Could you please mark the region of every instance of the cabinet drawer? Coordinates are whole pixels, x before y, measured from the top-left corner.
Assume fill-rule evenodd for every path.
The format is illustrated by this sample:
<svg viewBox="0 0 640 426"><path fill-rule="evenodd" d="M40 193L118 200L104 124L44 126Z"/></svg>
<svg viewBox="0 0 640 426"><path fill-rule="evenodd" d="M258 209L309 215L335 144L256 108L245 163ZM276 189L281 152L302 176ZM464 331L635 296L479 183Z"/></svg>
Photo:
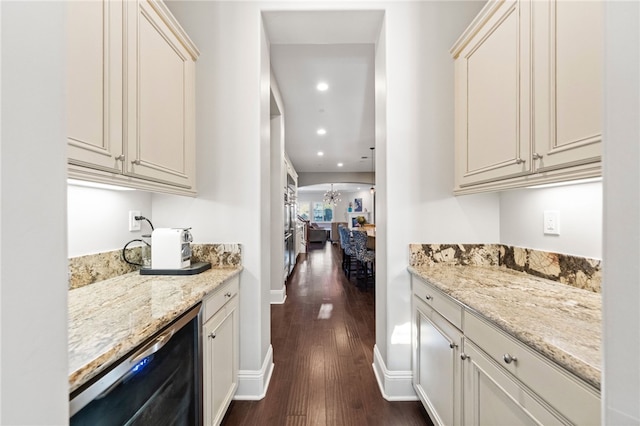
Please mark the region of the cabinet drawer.
<svg viewBox="0 0 640 426"><path fill-rule="evenodd" d="M203 299L203 323L209 319L226 303L239 292L239 276L235 276L217 288L210 294Z"/></svg>
<svg viewBox="0 0 640 426"><path fill-rule="evenodd" d="M528 347L473 313L468 312L465 316L464 333L466 337L475 343L497 364L517 378L555 409L573 423L578 424L588 424L597 423L600 418L600 396L597 390Z"/></svg>
<svg viewBox="0 0 640 426"><path fill-rule="evenodd" d="M426 303L459 329L462 329L462 317L463 307L450 297L426 282L416 277L412 277L413 288L413 292L415 296Z"/></svg>

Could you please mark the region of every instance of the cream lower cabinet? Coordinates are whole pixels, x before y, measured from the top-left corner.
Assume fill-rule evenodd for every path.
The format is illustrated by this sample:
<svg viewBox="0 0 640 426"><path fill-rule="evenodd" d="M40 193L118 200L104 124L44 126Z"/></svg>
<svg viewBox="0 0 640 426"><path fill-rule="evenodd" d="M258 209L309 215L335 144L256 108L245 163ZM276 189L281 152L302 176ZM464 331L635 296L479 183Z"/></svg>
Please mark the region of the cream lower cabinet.
<svg viewBox="0 0 640 426"><path fill-rule="evenodd" d="M602 1L578 2L563 0L490 0L451 49L454 60L455 110L455 193L459 194L506 189L597 176L601 176L603 32L603 5Z"/></svg>
<svg viewBox="0 0 640 426"><path fill-rule="evenodd" d="M419 278L412 276L412 363L414 388L433 422L438 425L545 425L570 424L581 425L600 424L600 395L599 391L501 330L479 315Z"/></svg>
<svg viewBox="0 0 640 426"><path fill-rule="evenodd" d="M425 282L414 278L412 303L413 321L413 385L415 390L434 423L438 425L450 425L461 424L462 385L461 378L461 361L460 356L462 345L462 332L435 309L434 306L446 306L442 311L455 321L461 314L461 307L452 302L444 295Z"/></svg>
<svg viewBox="0 0 640 426"><path fill-rule="evenodd" d="M464 347L464 412L465 425L503 425L507 426L526 425L549 425L568 424L544 405L537 398L494 363L475 345L467 340Z"/></svg>
<svg viewBox="0 0 640 426"><path fill-rule="evenodd" d="M70 1L68 8L68 158L69 177L103 183L109 183L147 190L191 195L195 194L195 63L199 52L161 0L114 0L92 1Z"/></svg>
<svg viewBox="0 0 640 426"><path fill-rule="evenodd" d="M238 303L239 278L235 277L219 288L211 295L203 301L204 313L202 333L203 349L203 411L204 425L208 426L220 424L232 400L238 385L239 347L239 320Z"/></svg>
<svg viewBox="0 0 640 426"><path fill-rule="evenodd" d="M465 424L482 425L491 424L518 425L541 424L547 425L560 424L574 424L579 425L600 424L600 395L597 390L498 328L480 316L466 309L465 313L464 330L465 340L463 349L464 415Z"/></svg>

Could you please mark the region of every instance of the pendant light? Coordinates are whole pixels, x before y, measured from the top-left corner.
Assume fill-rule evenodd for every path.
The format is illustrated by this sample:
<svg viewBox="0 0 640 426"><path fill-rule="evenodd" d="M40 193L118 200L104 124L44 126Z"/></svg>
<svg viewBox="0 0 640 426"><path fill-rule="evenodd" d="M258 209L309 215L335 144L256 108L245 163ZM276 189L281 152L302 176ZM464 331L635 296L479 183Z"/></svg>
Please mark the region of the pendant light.
<svg viewBox="0 0 640 426"><path fill-rule="evenodd" d="M371 153L371 160L372 166L371 168L372 176L374 176L374 151L375 147L370 147ZM372 183L372 185L370 189L371 194L374 194L375 192L375 188ZM375 177L373 181L375 184Z"/></svg>

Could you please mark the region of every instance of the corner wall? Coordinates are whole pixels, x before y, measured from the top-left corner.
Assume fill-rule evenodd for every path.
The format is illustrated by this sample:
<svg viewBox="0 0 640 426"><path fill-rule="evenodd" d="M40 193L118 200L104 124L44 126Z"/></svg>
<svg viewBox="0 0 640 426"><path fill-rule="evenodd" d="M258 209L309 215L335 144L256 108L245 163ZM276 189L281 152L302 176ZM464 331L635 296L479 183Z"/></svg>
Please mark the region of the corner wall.
<svg viewBox="0 0 640 426"><path fill-rule="evenodd" d="M1 133L0 156L0 234L0 425L62 425L68 423L67 264L66 219L66 106L65 98L66 64L65 60L66 42L65 26L66 8L64 2L36 2L4 1L0 3L1 103L0 111Z"/></svg>

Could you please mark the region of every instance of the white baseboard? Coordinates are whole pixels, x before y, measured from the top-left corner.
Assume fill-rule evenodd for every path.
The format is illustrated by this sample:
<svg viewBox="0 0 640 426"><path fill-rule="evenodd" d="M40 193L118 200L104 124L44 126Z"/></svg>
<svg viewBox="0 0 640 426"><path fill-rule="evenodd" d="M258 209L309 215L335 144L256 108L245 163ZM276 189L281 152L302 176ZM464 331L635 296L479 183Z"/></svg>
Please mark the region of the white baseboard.
<svg viewBox="0 0 640 426"><path fill-rule="evenodd" d="M284 283L283 282L282 288L277 290L270 290L270 304L284 304L287 296L286 295L286 287Z"/></svg>
<svg viewBox="0 0 640 426"><path fill-rule="evenodd" d="M240 370L238 373L238 388L234 397L235 400L260 400L265 397L270 381L274 367L273 360L273 350L271 345L270 345L260 370Z"/></svg>
<svg viewBox="0 0 640 426"><path fill-rule="evenodd" d="M414 401L418 399L412 384L412 371L392 371L387 369L384 361L376 345L374 345L374 358L373 369L382 394L385 399L389 401Z"/></svg>

